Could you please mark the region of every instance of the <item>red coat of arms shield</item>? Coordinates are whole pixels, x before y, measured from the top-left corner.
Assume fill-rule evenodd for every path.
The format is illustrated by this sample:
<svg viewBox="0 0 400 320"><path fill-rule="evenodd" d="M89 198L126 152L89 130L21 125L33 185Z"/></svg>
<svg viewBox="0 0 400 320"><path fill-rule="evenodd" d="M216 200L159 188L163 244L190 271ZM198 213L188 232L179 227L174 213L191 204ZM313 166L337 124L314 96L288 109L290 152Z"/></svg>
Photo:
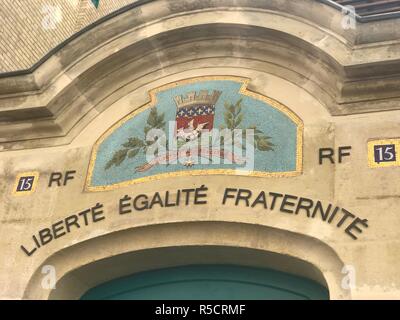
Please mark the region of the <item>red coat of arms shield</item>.
<svg viewBox="0 0 400 320"><path fill-rule="evenodd" d="M210 95L207 91L203 90L198 93L194 92L187 93L186 97L178 96L175 97L175 101L177 106L176 119L176 136L187 141L192 140L198 137L202 130L211 130L213 127L215 111L215 105L222 92L214 90Z"/></svg>

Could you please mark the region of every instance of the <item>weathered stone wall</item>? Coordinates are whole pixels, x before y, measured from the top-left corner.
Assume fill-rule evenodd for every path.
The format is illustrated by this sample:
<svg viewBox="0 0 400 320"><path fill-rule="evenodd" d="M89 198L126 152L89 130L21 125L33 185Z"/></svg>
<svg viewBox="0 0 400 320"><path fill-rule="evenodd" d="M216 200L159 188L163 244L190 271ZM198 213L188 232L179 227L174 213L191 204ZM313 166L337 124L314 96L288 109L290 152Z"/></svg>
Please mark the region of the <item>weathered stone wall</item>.
<svg viewBox="0 0 400 320"><path fill-rule="evenodd" d="M97 9L91 0L1 0L0 5L0 73L27 69L37 62L52 49L75 33L92 23L116 10L136 1L137 0L112 0L100 1Z"/></svg>
<svg viewBox="0 0 400 320"><path fill-rule="evenodd" d="M310 0L288 1L224 0L220 2L180 0L173 3L161 0L126 12L87 32L58 51L33 73L0 79L0 194L0 298L78 298L85 290L102 282L137 271L189 263L232 263L270 267L309 277L327 286L333 299L399 298L400 294L400 220L398 216L400 166L371 168L368 144L371 140L399 138L400 112L398 98L400 45L395 20L359 25L349 32L341 27L341 14L332 8ZM191 78L204 76L249 78L248 90L274 99L294 112L304 123L301 173L294 176L256 177L241 175L219 175L173 176L94 193L85 188L93 147L101 136L114 124L150 101L149 93L152 89ZM248 207L244 202L221 202L226 187L251 190L255 195L262 191L274 192L312 199L343 208L367 222L368 226L353 231L359 239L353 239L337 221L331 223L299 213L282 212L279 208ZM175 194L178 189L202 187L208 187L207 204L167 207L156 206L150 210L119 214L119 200L125 196L171 192ZM70 217L97 206L102 205L104 219L79 226L38 248L33 237L46 228L59 228ZM319 162L318 149L330 147L337 151L340 146L351 146L351 155L344 157L342 163ZM32 193L20 194L16 191L19 174L28 173L39 178ZM57 278L56 291L42 285L44 265L55 266ZM48 187L51 173L73 171L75 178L64 185ZM355 287L343 285L344 276L354 271ZM37 247L29 256L20 246L30 251Z"/></svg>
<svg viewBox="0 0 400 320"><path fill-rule="evenodd" d="M47 294L63 297L76 297L61 286L53 292L41 288L41 265L52 265L56 267L57 277L61 277L70 269L74 270L92 261L130 251L171 246L179 248L190 245L244 247L291 255L312 263L327 280L332 298L397 298L399 294L399 220L397 215L399 184L393 182L399 179L398 168L382 168L372 169L368 167L367 141L372 137L393 136L397 131L400 115L398 111L381 114L376 122L376 114L335 119L311 96L292 84L261 72L232 68L215 68L204 71L187 71L153 82L130 93L111 106L79 134L72 143L65 146L6 152L1 155L3 207L1 222L1 251L4 258L0 278L4 298L21 298L25 292L27 298L39 297L45 298ZM93 144L110 126L127 114L148 101L145 92L163 83L203 75L234 74L251 78L253 90L270 96L289 107L304 121L304 166L301 176L291 177L199 176L171 177L102 192L84 192L89 161ZM361 227L362 233L352 230L358 239L354 240L344 231L349 221L337 228L339 217L331 223L323 222L319 214L314 218L308 218L304 211L297 215L281 212L278 205L274 210L264 209L261 204L251 209L242 200L237 207L233 199L222 205L223 194L226 187L252 190L254 197L261 191L293 195L321 201L325 209L328 204L342 207L359 217L368 220L368 228ZM198 188L204 185L208 188L207 205L184 205L168 208L157 206L148 210L119 215L119 201L126 195L133 197L144 193L150 197L157 191L163 194L168 190L175 197L178 189ZM38 232L72 215L93 207L100 203L103 207L105 219L87 226L80 220L81 226L39 248L30 257L21 249L20 244L30 251L35 247L33 235L38 238ZM23 196L13 195L17 174L30 171L39 171L39 179L35 193ZM351 156L344 159L342 164L333 165L327 160L320 166L318 162L318 148L352 146ZM65 185L48 187L51 172L65 173L68 169L76 171L75 178ZM345 264L355 269L356 287L351 290L342 290L341 285L344 275L340 273ZM179 263L167 255L153 257L150 261L159 261L157 267ZM96 278L95 272L83 276L84 290L104 279ZM273 240L264 235L263 227L283 233ZM140 271L149 267L142 258L137 258L132 262ZM290 249L292 245L302 243L302 237L307 237L312 242L300 248ZM25 289L34 272L39 279ZM122 271L116 265L113 275L120 275L133 269ZM260 226L257 232L245 229L247 225ZM67 260L58 261L57 253L63 254L64 249ZM123 231L128 230L135 239L124 238ZM103 244L105 235L109 236L109 244ZM199 228L189 232L191 223ZM215 263L217 255L206 259ZM152 232L152 226L159 226L157 231ZM252 264L251 260L236 262ZM213 222L220 226L214 230ZM321 242L328 246L319 248ZM76 254L67 252L76 249Z"/></svg>

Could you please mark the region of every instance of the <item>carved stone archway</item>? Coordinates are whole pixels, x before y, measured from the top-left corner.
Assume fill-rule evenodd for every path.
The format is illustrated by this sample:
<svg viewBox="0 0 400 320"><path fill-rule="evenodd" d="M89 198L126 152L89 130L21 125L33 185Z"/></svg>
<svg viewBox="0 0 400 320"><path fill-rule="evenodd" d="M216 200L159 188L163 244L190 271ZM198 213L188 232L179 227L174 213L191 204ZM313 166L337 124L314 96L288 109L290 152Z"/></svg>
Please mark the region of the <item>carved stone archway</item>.
<svg viewBox="0 0 400 320"><path fill-rule="evenodd" d="M343 263L332 248L317 239L291 232L263 226L228 222L190 222L155 225L132 228L91 239L58 251L46 259L42 265L51 265L55 267L58 279L55 290L46 290L41 287L42 276L40 267L34 274L25 290L24 299L76 299L89 289L103 282L145 270L192 264L233 264L247 266L264 267L305 277L315 281L328 288L331 299L343 299L350 298L350 292L341 288L341 284ZM224 237L217 237L221 232Z"/></svg>

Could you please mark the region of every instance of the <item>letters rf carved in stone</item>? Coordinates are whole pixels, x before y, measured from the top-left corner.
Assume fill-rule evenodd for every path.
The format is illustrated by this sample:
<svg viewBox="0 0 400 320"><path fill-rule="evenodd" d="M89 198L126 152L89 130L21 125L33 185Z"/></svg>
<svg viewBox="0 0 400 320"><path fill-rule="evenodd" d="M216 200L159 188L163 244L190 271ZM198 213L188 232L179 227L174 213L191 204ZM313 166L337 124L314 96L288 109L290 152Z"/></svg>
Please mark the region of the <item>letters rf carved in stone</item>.
<svg viewBox="0 0 400 320"><path fill-rule="evenodd" d="M151 101L119 121L100 137L93 148L85 190L92 191L108 190L131 184L174 176L219 174L257 176L294 176L300 174L302 170L303 123L299 117L286 107L271 98L246 90L250 79L230 76L212 76L187 79L162 86L150 92Z"/></svg>

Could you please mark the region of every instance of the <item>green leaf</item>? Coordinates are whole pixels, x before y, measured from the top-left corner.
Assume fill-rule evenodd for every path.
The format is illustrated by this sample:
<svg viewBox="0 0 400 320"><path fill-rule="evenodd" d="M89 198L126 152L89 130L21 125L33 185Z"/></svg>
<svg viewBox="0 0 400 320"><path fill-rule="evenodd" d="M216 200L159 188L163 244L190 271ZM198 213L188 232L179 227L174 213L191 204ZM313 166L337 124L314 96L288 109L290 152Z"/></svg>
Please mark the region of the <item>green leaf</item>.
<svg viewBox="0 0 400 320"><path fill-rule="evenodd" d="M261 151L268 151L273 150L272 146L273 146L268 140L268 139L264 137L266 136L262 137L257 141L257 148Z"/></svg>
<svg viewBox="0 0 400 320"><path fill-rule="evenodd" d="M241 114L242 110L242 108L240 104L237 109L236 114L237 115Z"/></svg>
<svg viewBox="0 0 400 320"><path fill-rule="evenodd" d="M231 123L233 121L233 117L232 114L228 113L225 113L224 118L225 122L227 123Z"/></svg>
<svg viewBox="0 0 400 320"><path fill-rule="evenodd" d="M142 147L144 146L144 142L140 139L136 137L132 137L134 138L129 138L128 142L124 143L122 146L126 148L137 148Z"/></svg>
<svg viewBox="0 0 400 320"><path fill-rule="evenodd" d="M145 137L147 137L148 132L152 129L152 127L146 126L145 125L144 132Z"/></svg>
<svg viewBox="0 0 400 320"><path fill-rule="evenodd" d="M228 103L227 100L224 104L225 109L224 116L225 123L227 129L233 130L235 129L239 129L244 119L244 115L242 112L242 103L243 99L241 98L234 104ZM255 146L258 150L263 151L269 151L273 150L274 145L269 141L271 137L264 135L265 134L254 125L247 128L254 130L254 134Z"/></svg>
<svg viewBox="0 0 400 320"><path fill-rule="evenodd" d="M233 120L227 119L226 118L226 123L228 128L232 130L235 129Z"/></svg>
<svg viewBox="0 0 400 320"><path fill-rule="evenodd" d="M154 108L151 108L147 121L147 125L145 126L144 131L145 136L147 136L148 132L152 129L160 129L165 128L165 117L164 113L158 114L157 108L153 107Z"/></svg>
<svg viewBox="0 0 400 320"><path fill-rule="evenodd" d="M122 149L115 152L112 159L107 163L105 168L106 170L113 166L113 165L118 166L125 160L129 149Z"/></svg>
<svg viewBox="0 0 400 320"><path fill-rule="evenodd" d="M164 114L165 113L163 113L159 115L157 119L159 121L157 121L159 126L161 127L165 125Z"/></svg>
<svg viewBox="0 0 400 320"><path fill-rule="evenodd" d="M152 107L148 117L147 122L148 127L153 128L160 128L165 126L164 115L165 114L158 114L157 108L156 107Z"/></svg>
<svg viewBox="0 0 400 320"><path fill-rule="evenodd" d="M139 153L140 149L141 148L137 148L137 149L130 150L128 153L128 158L133 158Z"/></svg>
<svg viewBox="0 0 400 320"><path fill-rule="evenodd" d="M151 127L153 127L157 125L157 110L154 106L153 108L151 108L147 121L147 124Z"/></svg>
<svg viewBox="0 0 400 320"><path fill-rule="evenodd" d="M226 102L224 104L226 110L224 114L224 118L227 128L232 130L235 129L240 128L240 124L242 123L244 116L242 112L242 108L241 104L243 99L239 99L235 104L233 104Z"/></svg>
<svg viewBox="0 0 400 320"><path fill-rule="evenodd" d="M241 123L244 117L244 116L243 114L239 114L236 119L235 122L235 127L237 128Z"/></svg>

